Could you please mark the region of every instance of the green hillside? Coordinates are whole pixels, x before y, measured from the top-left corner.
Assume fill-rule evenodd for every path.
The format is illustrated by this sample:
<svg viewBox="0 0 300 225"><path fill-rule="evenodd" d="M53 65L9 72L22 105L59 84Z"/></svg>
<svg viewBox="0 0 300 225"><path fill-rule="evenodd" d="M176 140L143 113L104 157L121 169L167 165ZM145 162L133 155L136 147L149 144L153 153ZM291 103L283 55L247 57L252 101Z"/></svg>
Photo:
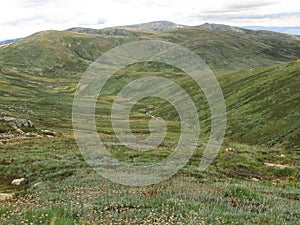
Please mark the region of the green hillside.
<svg viewBox="0 0 300 225"><path fill-rule="evenodd" d="M143 39L157 38L183 45L201 56L216 73L221 84L226 99L228 114L228 127L227 136L235 141L272 146L279 144L290 148L299 147L299 123L297 123L299 99L299 61L262 68L248 70L246 69L291 60L300 56L300 39L295 36L276 34L274 38L269 35L259 35L255 36L235 32L190 28L183 28L160 33L143 36ZM46 31L35 34L20 41L0 48L0 70L1 74L0 97L3 109L11 109L20 107L29 112L34 111L33 115L27 115L42 126L71 128L71 108L73 94L81 76L91 62L108 50L123 43L141 39L124 36L91 35L68 32ZM124 71L119 74L127 74L128 78L147 76L152 72L159 75L170 77L185 87L196 102L205 105L205 98L199 93L194 93L190 81L186 80L181 72L165 66L154 66L148 63L131 67L128 71ZM126 80L118 78L109 85L110 93L116 94ZM164 106L160 104L159 116L172 115ZM208 116L209 112L203 113L202 117ZM208 120L204 126L208 127ZM48 119L43 118L47 114Z"/></svg>
<svg viewBox="0 0 300 225"><path fill-rule="evenodd" d="M273 146L280 143L292 149L300 147L300 125L299 120L300 104L300 96L299 92L300 82L300 60L275 66L230 74L219 78L222 85L222 89L224 93L227 105L228 126L227 131L227 135L235 141L244 142L251 144L264 144L268 146Z"/></svg>
<svg viewBox="0 0 300 225"><path fill-rule="evenodd" d="M298 36L285 35L276 33L273 35L260 35L244 34L235 32L191 28L189 29L184 29L174 30L160 34L160 37L171 42L178 43L197 53L214 71L225 70L238 70L244 68L251 68L260 66L271 65L277 62L281 62L299 59L300 50L299 46L300 40Z"/></svg>
<svg viewBox="0 0 300 225"><path fill-rule="evenodd" d="M159 39L179 44L191 50L197 54L215 71L219 71L243 69L251 68L259 66L271 65L275 63L296 60L300 57L300 37L271 32L267 33L250 34L246 34L235 32L194 28L181 28L169 30L165 32L154 32L145 31L135 28L121 28L126 32L121 35L113 32L109 35L105 34L90 34L62 31L46 31L35 34L10 45L1 47L0 62L3 64L28 67L50 72L58 69L62 69L68 71L84 71L88 64L96 59L104 52L123 43L145 39Z"/></svg>
<svg viewBox="0 0 300 225"><path fill-rule="evenodd" d="M32 35L10 45L2 46L0 50L1 52L0 58L1 64L14 66L20 68L37 70L45 73L46 75L57 70L64 71L70 71L83 72L91 62L98 58L103 53L110 49L123 43L126 41L131 41L130 38L124 40L124 38L109 38L101 36L96 36L76 33L55 31L44 31Z"/></svg>

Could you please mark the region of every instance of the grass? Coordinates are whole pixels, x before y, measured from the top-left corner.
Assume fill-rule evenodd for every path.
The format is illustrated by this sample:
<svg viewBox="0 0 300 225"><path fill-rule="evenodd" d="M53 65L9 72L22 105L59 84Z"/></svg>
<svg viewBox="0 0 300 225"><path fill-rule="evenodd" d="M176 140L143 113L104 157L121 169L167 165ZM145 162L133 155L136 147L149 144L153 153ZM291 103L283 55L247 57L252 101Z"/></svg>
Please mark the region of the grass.
<svg viewBox="0 0 300 225"><path fill-rule="evenodd" d="M114 184L102 178L91 169L85 162L76 146L75 140L71 137L63 138L46 138L34 140L29 140L0 148L1 164L1 191L15 191L16 198L0 206L0 217L3 224L50 224L52 220L56 224L105 224L109 223L118 224L175 224L243 224L247 223L272 224L296 224L300 216L299 207L300 203L299 180L300 176L299 163L297 159L297 153L293 152L283 158L279 156L284 150L263 148L232 143L225 146L209 169L201 173L196 169L203 150L199 148L186 167L170 179L161 183L146 187L130 187ZM271 162L276 163L282 163L295 166L294 169L277 169L266 166L263 162ZM152 152L150 156L136 156L135 160L144 163L154 162L156 153ZM20 187L11 187L10 180L19 177L26 177L26 182ZM226 152L225 148L230 146L236 152ZM105 143L110 144L112 139L107 139ZM259 182L250 180L255 177ZM119 157L120 161L126 158ZM164 151L164 146L159 148Z"/></svg>

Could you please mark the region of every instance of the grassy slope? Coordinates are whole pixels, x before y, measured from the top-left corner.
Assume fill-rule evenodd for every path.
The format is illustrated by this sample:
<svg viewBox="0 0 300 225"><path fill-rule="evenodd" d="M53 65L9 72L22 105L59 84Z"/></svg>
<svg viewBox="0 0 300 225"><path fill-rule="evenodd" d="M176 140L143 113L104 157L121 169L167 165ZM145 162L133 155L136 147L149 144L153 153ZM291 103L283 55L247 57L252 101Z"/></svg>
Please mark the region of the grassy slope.
<svg viewBox="0 0 300 225"><path fill-rule="evenodd" d="M249 35L223 31L215 31L203 29L187 28L189 29L178 29L163 33L151 34L141 32L138 36L135 31L127 31L133 35L119 36L91 35L68 32L48 31L38 33L13 44L6 46L0 48L0 68L3 88L0 89L2 93L2 103L8 105L21 105L29 111L36 109L39 103L42 106L34 113L39 113L41 117L46 113L42 110L48 105L50 105L63 111L62 115L66 114L65 108L62 104L68 103L70 109L70 100L82 73L92 61L99 57L102 53L110 49L123 43L140 39L158 38L180 44L192 50L201 56L215 72L242 69L272 64L282 61L286 61L299 58L300 54L299 46L300 40L295 36L275 34L275 38L269 34ZM3 97L3 94L8 94L12 97ZM61 99L69 99L65 102ZM53 96L48 99L48 95ZM53 110L48 106L48 110ZM58 113L56 109L54 114Z"/></svg>
<svg viewBox="0 0 300 225"><path fill-rule="evenodd" d="M38 70L45 73L45 75L58 71L70 71L83 72L90 63L96 59L103 53L115 46L119 45L126 41L130 41L132 39L126 37L120 38L114 38L99 36L67 32L51 31L44 31L32 35L10 45L1 47L1 54L0 56L1 64L8 65L18 66L27 70L28 68Z"/></svg>
<svg viewBox="0 0 300 225"><path fill-rule="evenodd" d="M252 38L248 36L235 37L227 32L200 31L192 29L180 32L172 31L162 34L153 34L141 38L160 38L182 44L199 53L215 71L223 71L217 74L225 95L228 112L228 132L222 150L211 167L203 173L196 171L203 150L201 145L188 165L184 168L171 180L155 186L137 189L115 185L101 179L91 171L83 160L73 138L67 136L71 131L71 109L73 94L82 73L90 62L108 49L136 38L99 36L53 31L39 33L7 47L0 48L0 94L1 110L23 118L32 119L36 126L55 130L65 134L65 138L33 140L0 147L1 160L0 165L1 190L8 190L12 188L9 184L12 179L23 176L27 178L27 182L20 189L16 187L18 202L13 201L0 207L1 220L4 224L17 223L21 220L43 224L53 221L57 224L89 223L96 220L120 222L128 220L134 224L148 219L150 213L154 213L158 223L179 221L198 224L203 220L203 224L235 223L286 223L295 224L299 219L299 124L297 118L299 118L299 78L300 62L296 61L264 68L232 72L224 71L265 65L296 58L299 53L290 50L287 55L279 55L274 62L271 54L264 53L261 46L257 45L259 37ZM170 77L183 86L196 102L201 118L208 116L210 111L201 107L205 106L205 99L202 93L195 91L194 84L179 71L162 64L156 68L147 63L134 65L127 69L120 71L113 77L105 90L106 96L99 100L97 107L97 125L100 135L111 152L121 160L135 164L155 162L167 156L175 145L179 126L177 115L169 105L155 99L147 99L136 106L132 114L132 129L139 135L148 132L148 120L144 112L150 107L155 115L161 116L167 119L170 130L164 143L158 150L147 154L141 154L123 149L116 141L110 124L107 119L113 97L123 85L133 78L153 75ZM265 166L265 162L288 165L292 168L280 169ZM287 149L266 147L284 144ZM254 177L262 181L258 183L247 180ZM250 146L234 142L244 142L257 145ZM235 148L234 152L225 152L228 147ZM252 61L245 60L248 55L253 57ZM204 119L202 126L208 125L208 121ZM192 41L184 41L186 37L190 37ZM255 59L253 54L261 53ZM34 186L38 181L43 183ZM272 186L271 181L277 184ZM31 199L32 203L27 203Z"/></svg>
<svg viewBox="0 0 300 225"><path fill-rule="evenodd" d="M267 67L224 74L218 76L225 97L227 109L227 137L231 140L256 145L254 144L269 146L283 145L288 149L300 149L299 137L300 133L299 129L300 125L299 119L299 107L300 97L299 93L300 77L300 61L293 61L293 62ZM121 72L116 78L111 80L107 88L112 96L119 92L124 84L128 84L130 80L149 75L148 73L143 72L143 68L147 71L151 71L151 75L162 76L173 80L179 84L187 91L194 101L198 109L202 127L208 130L209 124L209 112L205 97L202 92L199 92L197 86L189 79L184 74L162 65L148 63L136 65L129 70ZM158 101L154 99L150 99L144 102L144 112L140 106L140 111L145 113L146 107L153 106L152 110L155 115L170 120L178 120L178 115L173 111L171 106ZM124 77L120 78L121 74Z"/></svg>
<svg viewBox="0 0 300 225"><path fill-rule="evenodd" d="M197 169L201 152L197 153L186 167L171 179L156 185L138 188L117 185L102 178L87 166L76 146L75 141L71 138L66 137L57 139L47 138L39 140L29 140L23 143L0 147L1 157L1 167L2 191L11 190L9 183L11 179L22 176L26 177L26 183L14 190L17 194L14 200L0 206L0 217L3 224L20 224L20 222L39 224L49 224L52 220L57 224L100 224L115 223L138 224L142 223L151 224L181 223L186 224L255 224L296 224L299 219L300 194L298 181L300 173L299 169L278 169L265 166L264 162L280 163L299 166L299 160L292 157L297 157L297 153L285 153L286 157L280 157L281 151L236 144L229 144L228 146L235 148L235 152L226 152L223 148L218 157L207 171L200 173ZM250 180L250 178L258 178L259 182Z"/></svg>
<svg viewBox="0 0 300 225"><path fill-rule="evenodd" d="M264 144L268 146L273 146L280 143L291 149L300 147L300 134L299 130L300 126L299 117L300 105L299 107L300 97L299 93L300 77L300 60L271 67L240 72L225 76L219 77L225 97L227 105L228 121L229 121L227 133L229 137L234 140L251 144Z"/></svg>
<svg viewBox="0 0 300 225"><path fill-rule="evenodd" d="M1 108L12 113L16 116L20 115L24 117L29 117L41 126L56 129L70 129L70 122L72 98L80 78L92 60L99 57L102 53L126 41L130 41L130 38L113 38L66 32L52 31L48 31L35 34L8 46L1 47L0 61L1 81Z"/></svg>
<svg viewBox="0 0 300 225"><path fill-rule="evenodd" d="M200 56L211 68L214 72L222 71L246 69L256 67L268 65L272 65L277 62L282 62L299 59L300 53L300 38L296 36L277 34L274 36L270 34L262 35L251 35L226 31L219 31L206 29L189 28L177 29L151 36L154 38L158 38L175 43L177 43L191 50Z"/></svg>
<svg viewBox="0 0 300 225"><path fill-rule="evenodd" d="M205 62L215 71L233 69L249 68L266 65L271 65L277 62L296 60L300 57L300 38L296 36L273 33L253 35L224 31L217 31L206 29L187 28L183 29L176 29L161 33L152 33L131 29L125 30L128 32L121 36L116 34L108 35L93 35L70 32L46 31L35 34L10 45L1 47L0 62L2 63L35 67L45 70L49 73L57 68L69 71L84 71L88 61L94 61L104 52L123 43L141 39L160 39L180 44L190 49L202 57Z"/></svg>

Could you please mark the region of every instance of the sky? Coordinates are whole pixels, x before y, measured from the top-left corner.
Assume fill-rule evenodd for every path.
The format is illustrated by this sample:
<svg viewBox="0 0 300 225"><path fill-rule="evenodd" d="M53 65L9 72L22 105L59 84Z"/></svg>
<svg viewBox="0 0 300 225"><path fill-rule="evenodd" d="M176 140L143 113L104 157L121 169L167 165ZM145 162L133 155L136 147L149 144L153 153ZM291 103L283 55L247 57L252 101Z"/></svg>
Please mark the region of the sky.
<svg viewBox="0 0 300 225"><path fill-rule="evenodd" d="M1 3L0 26L0 40L4 40L28 36L33 33L44 30L62 30L78 26L83 27L100 28L121 25L126 25L154 21L166 20L185 25L199 25L207 22L224 24L243 27L244 26L287 27L300 26L300 1L290 0L214 0L111 0L107 1L101 0L6 0Z"/></svg>

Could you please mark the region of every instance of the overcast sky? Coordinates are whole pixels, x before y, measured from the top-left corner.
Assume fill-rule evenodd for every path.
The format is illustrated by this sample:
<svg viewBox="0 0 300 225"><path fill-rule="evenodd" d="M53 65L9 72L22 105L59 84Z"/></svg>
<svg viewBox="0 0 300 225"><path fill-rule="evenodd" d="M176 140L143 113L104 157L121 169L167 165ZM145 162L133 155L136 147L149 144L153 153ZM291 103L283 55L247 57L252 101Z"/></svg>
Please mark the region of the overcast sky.
<svg viewBox="0 0 300 225"><path fill-rule="evenodd" d="M237 1L233 0L134 0L112 0L108 1L100 0L7 0L1 2L0 27L0 40L2 40L26 36L38 31L52 29L61 30L76 26L97 28L101 28L110 26L132 24L162 20L167 20L181 24L188 25L199 25L207 22L212 23L219 23L238 26L300 26L300 1L290 0L241 0Z"/></svg>

